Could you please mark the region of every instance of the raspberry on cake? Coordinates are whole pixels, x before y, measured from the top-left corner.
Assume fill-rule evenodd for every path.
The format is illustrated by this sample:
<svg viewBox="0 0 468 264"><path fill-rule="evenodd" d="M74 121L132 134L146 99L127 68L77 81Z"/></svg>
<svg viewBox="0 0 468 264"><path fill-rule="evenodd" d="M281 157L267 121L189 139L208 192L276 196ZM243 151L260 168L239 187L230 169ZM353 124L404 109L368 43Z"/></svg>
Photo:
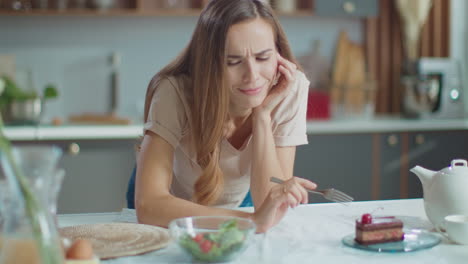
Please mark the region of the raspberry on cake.
<svg viewBox="0 0 468 264"><path fill-rule="evenodd" d="M373 217L369 214L363 214L360 221L356 219L356 234L355 241L360 244L367 245L380 243L400 241L404 239L404 234L402 230L403 226L402 221L391 216L387 217Z"/></svg>

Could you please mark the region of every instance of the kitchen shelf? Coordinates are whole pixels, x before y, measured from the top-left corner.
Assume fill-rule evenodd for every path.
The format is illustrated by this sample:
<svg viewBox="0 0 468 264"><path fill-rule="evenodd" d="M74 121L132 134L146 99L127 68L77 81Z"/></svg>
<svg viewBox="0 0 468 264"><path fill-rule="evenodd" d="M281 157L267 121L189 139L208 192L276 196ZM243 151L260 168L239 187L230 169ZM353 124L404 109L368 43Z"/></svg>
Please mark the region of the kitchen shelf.
<svg viewBox="0 0 468 264"><path fill-rule="evenodd" d="M88 1L88 4L79 8L70 1L71 5L63 9L57 9L55 1L49 2L48 9L38 9L34 1L31 6L27 6L26 9L16 10L7 9L5 3L2 10L0 5L0 16L88 16L132 16L136 17L140 16L144 17L153 16L199 16L202 9L206 4L208 0L185 0L165 2L170 0L162 0L158 1L152 0L115 0L113 8L101 9L96 8L94 1ZM293 12L285 12L277 11L277 15L294 17L301 16L308 16L312 15L313 5L313 0L295 0L297 3L297 9Z"/></svg>
<svg viewBox="0 0 468 264"><path fill-rule="evenodd" d="M102 10L90 9L77 9L55 10L34 10L20 11L0 10L0 16L19 16L23 17L26 16L30 17L35 16L71 16L102 17L126 17L124 16L135 17L178 16L191 16L195 17L200 15L201 9L194 8L186 9L147 9L147 10L127 8L121 8L119 9ZM294 12L277 12L278 16L293 17L304 17L313 15L311 10L299 10Z"/></svg>
<svg viewBox="0 0 468 264"><path fill-rule="evenodd" d="M102 10L104 11L93 9L78 9L56 10L40 10L18 11L10 11L0 10L0 16L97 16L95 17L102 16L199 16L201 9L183 9L161 10L146 10L132 9L118 9Z"/></svg>

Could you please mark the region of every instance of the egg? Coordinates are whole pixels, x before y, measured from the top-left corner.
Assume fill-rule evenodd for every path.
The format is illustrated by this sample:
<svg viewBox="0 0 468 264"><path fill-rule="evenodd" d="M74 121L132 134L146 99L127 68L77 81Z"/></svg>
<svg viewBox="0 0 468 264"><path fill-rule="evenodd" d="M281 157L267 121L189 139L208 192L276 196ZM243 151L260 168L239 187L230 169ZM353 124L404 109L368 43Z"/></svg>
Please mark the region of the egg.
<svg viewBox="0 0 468 264"><path fill-rule="evenodd" d="M92 259L94 254L93 251L91 242L87 240L83 239L76 239L66 253L66 258L68 259L81 260L87 260Z"/></svg>

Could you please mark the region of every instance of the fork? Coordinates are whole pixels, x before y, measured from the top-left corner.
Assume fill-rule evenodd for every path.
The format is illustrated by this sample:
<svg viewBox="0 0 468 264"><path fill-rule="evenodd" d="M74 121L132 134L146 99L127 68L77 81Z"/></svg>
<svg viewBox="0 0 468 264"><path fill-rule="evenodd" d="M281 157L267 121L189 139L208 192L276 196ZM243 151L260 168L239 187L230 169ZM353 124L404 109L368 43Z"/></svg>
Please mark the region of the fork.
<svg viewBox="0 0 468 264"><path fill-rule="evenodd" d="M325 199L335 202L343 203L350 202L354 200L355 199L348 195L343 192L333 188L328 188L330 189L318 190L314 190L306 189L309 193L318 194L322 195ZM284 181L280 179L275 177L270 177L270 181L275 183L282 184Z"/></svg>

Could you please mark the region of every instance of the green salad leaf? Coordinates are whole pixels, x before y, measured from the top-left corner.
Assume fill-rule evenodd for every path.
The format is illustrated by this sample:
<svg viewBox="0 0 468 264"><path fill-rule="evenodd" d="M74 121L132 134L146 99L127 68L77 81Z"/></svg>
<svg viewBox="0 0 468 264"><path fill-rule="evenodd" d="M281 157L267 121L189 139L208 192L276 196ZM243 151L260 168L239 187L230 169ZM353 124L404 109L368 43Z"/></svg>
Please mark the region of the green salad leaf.
<svg viewBox="0 0 468 264"><path fill-rule="evenodd" d="M243 248L246 236L246 233L238 228L238 224L236 218L222 223L218 232L207 232L193 237L187 233L179 240L179 244L196 259L208 262L226 261L230 259L235 253Z"/></svg>

